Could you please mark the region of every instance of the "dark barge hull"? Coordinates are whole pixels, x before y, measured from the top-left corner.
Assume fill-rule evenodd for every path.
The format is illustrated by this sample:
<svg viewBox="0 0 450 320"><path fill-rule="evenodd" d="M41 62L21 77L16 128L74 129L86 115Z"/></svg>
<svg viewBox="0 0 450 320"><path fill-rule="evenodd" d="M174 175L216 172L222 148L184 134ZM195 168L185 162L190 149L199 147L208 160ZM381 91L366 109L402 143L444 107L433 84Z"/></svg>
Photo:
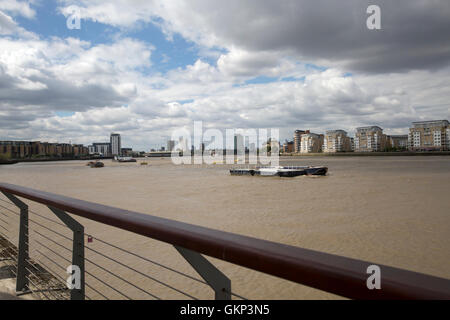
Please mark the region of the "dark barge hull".
<svg viewBox="0 0 450 320"><path fill-rule="evenodd" d="M281 171L272 176L287 177L294 177L306 175L313 176L325 176L328 171L328 167L311 167L297 170ZM259 169L230 169L230 174L240 176L246 175L253 176L261 176L261 173ZM263 175L266 176L271 176L269 175Z"/></svg>

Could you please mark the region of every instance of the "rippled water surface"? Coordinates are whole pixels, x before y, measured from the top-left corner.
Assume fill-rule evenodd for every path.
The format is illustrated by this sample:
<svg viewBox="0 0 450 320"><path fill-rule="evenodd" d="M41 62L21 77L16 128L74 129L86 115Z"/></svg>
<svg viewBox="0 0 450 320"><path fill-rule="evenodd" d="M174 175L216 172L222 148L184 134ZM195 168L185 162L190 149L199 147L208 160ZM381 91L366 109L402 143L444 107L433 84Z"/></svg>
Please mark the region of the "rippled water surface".
<svg viewBox="0 0 450 320"><path fill-rule="evenodd" d="M0 166L0 181L12 183L90 201L249 236L393 266L443 277L450 279L450 157L332 157L282 158L281 163L285 165L325 165L329 167L329 175L325 177L276 178L230 176L226 166L174 166L169 159L150 159L146 167L137 163L121 164L105 161L105 168L91 169L82 161L37 163L23 163L11 166ZM232 279L233 290L246 297L254 299L290 299L335 298L331 295L216 260L210 259ZM86 232L193 275L196 275L171 246L89 221L77 218L86 226ZM129 265L200 298L212 298L211 289L106 246L95 240L86 245L119 259ZM87 256L113 272L130 278L161 298L184 298L181 294L131 272L89 251ZM87 270L104 278L132 298L145 298L145 294L88 263ZM112 298L124 298L117 293L88 276L86 281ZM30 205L33 210L51 216L42 205ZM88 289L87 294L94 298L101 296Z"/></svg>

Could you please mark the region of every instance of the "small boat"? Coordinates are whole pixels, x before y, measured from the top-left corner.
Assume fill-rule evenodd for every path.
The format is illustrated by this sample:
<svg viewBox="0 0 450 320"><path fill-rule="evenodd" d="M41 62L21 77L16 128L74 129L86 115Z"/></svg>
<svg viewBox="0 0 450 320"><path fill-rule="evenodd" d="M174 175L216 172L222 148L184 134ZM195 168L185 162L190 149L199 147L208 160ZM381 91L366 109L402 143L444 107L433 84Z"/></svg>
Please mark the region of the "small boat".
<svg viewBox="0 0 450 320"><path fill-rule="evenodd" d="M92 168L100 168L104 167L104 163L99 161L95 161L95 162L92 161L87 164L87 165L91 167Z"/></svg>
<svg viewBox="0 0 450 320"><path fill-rule="evenodd" d="M240 168L230 170L231 175L271 176L288 177L293 177L307 175L321 176L325 176L328 171L328 167L296 166L291 166L287 167L279 166L275 166L271 167L257 167L253 169L249 168L240 169Z"/></svg>
<svg viewBox="0 0 450 320"><path fill-rule="evenodd" d="M119 156L115 156L114 159L114 161L121 162L137 162L137 160L131 157L125 157Z"/></svg>

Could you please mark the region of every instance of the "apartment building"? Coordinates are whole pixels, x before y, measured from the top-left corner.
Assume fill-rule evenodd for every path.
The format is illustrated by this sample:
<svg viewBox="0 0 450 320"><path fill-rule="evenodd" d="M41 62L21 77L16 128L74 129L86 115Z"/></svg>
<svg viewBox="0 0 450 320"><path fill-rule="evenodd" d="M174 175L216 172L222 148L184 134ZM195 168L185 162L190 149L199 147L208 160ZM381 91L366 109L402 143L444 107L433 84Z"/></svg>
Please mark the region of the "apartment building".
<svg viewBox="0 0 450 320"><path fill-rule="evenodd" d="M287 141L282 145L281 149L282 153L293 153L294 151L294 141Z"/></svg>
<svg viewBox="0 0 450 320"><path fill-rule="evenodd" d="M121 138L120 134L113 133L110 135L110 139L111 153L113 156L117 155L121 155Z"/></svg>
<svg viewBox="0 0 450 320"><path fill-rule="evenodd" d="M391 148L399 150L403 150L408 148L408 135L388 135L387 138L387 145Z"/></svg>
<svg viewBox="0 0 450 320"><path fill-rule="evenodd" d="M93 143L93 147L94 153L97 153L103 156L111 156L111 144L106 142L102 142L104 143Z"/></svg>
<svg viewBox="0 0 450 320"><path fill-rule="evenodd" d="M409 149L415 151L444 151L450 149L450 126L448 120L435 120L429 121L413 122L413 126L410 130L408 137L408 141Z"/></svg>
<svg viewBox="0 0 450 320"><path fill-rule="evenodd" d="M309 133L309 130L306 131L302 130L296 130L294 133L294 152L296 153L300 153L301 151L301 138L303 134Z"/></svg>
<svg viewBox="0 0 450 320"><path fill-rule="evenodd" d="M387 136L383 133L383 129L377 126L369 126L367 127L363 127L357 128L356 134L354 140L354 146L355 152L373 152L382 151L386 149L387 143Z"/></svg>
<svg viewBox="0 0 450 320"><path fill-rule="evenodd" d="M323 144L324 136L322 135L311 133L306 133L301 135L301 140L300 153L317 153L321 151L322 149Z"/></svg>
<svg viewBox="0 0 450 320"><path fill-rule="evenodd" d="M8 158L15 158L13 159L30 157L32 153L32 149L31 142L21 141L0 141L0 155L6 156Z"/></svg>
<svg viewBox="0 0 450 320"><path fill-rule="evenodd" d="M171 140L170 140L168 141L167 142L167 151L173 152L172 151L174 150L175 146L175 141Z"/></svg>
<svg viewBox="0 0 450 320"><path fill-rule="evenodd" d="M323 148L322 147L323 152L329 153L344 152L348 152L352 151L352 143L351 138L347 136L347 132L343 130L330 130L326 132L324 137Z"/></svg>
<svg viewBox="0 0 450 320"><path fill-rule="evenodd" d="M78 145L51 143L37 141L33 142L29 141L0 141L0 154L9 158L16 159L20 159L36 157L66 157L88 155L88 149L82 145Z"/></svg>

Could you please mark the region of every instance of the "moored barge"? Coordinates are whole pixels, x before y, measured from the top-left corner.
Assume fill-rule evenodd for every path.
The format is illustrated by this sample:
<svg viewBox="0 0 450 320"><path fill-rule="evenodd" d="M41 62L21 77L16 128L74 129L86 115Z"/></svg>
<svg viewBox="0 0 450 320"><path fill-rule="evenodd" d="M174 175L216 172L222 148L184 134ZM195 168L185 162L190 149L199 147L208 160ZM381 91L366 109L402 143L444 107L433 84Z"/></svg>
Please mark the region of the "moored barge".
<svg viewBox="0 0 450 320"><path fill-rule="evenodd" d="M328 168L319 166L315 167L311 166L276 166L272 167L267 167L245 168L240 168L230 169L230 175L239 175L262 176L270 176L289 177L293 177L307 175L320 176L324 176L328 173Z"/></svg>

